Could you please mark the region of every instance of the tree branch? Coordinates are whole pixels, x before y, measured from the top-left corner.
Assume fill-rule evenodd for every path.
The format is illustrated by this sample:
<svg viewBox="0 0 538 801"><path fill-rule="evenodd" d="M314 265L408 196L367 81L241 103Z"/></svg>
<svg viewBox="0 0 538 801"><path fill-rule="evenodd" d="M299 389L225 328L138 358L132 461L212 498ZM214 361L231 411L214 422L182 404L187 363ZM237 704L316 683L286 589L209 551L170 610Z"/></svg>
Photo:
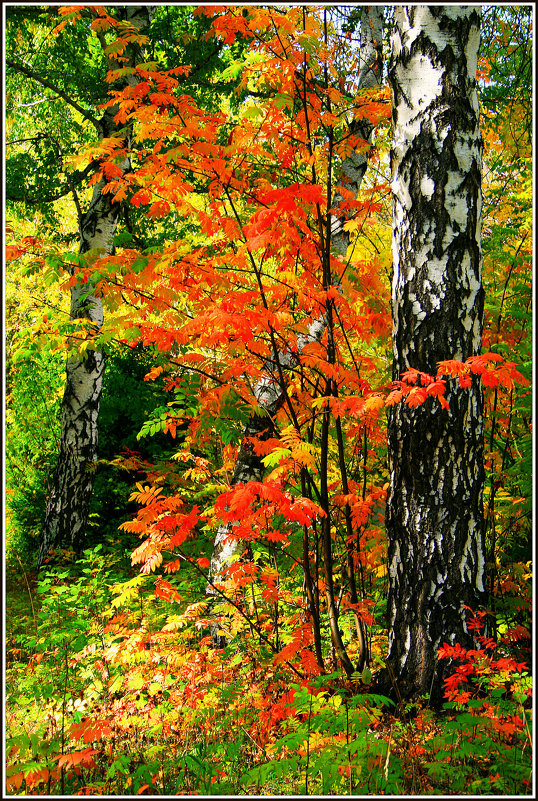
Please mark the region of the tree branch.
<svg viewBox="0 0 538 801"><path fill-rule="evenodd" d="M72 107L76 110L95 127L99 134L102 134L102 124L93 115L70 97L67 93L26 65L18 64L10 59L5 59L6 66L10 67L16 71L23 74L54 92L56 95L64 100Z"/></svg>
<svg viewBox="0 0 538 801"><path fill-rule="evenodd" d="M56 193L46 196L33 197L29 196L21 195L6 194L6 200L14 202L24 202L30 205L34 205L53 202L65 196L71 192L75 192L76 187L80 185L85 178L96 168L96 162L92 160L82 172L78 173L76 180L71 180L72 176L67 176L67 184ZM74 202L77 203L77 198Z"/></svg>

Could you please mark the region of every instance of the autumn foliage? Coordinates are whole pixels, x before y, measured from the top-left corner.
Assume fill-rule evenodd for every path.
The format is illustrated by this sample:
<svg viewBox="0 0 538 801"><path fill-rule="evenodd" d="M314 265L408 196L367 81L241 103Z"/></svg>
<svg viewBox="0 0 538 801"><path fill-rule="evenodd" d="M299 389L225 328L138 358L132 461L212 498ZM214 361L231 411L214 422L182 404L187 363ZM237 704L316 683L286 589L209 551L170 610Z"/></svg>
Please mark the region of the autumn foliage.
<svg viewBox="0 0 538 801"><path fill-rule="evenodd" d="M237 81L233 95L222 93L216 108L205 107L184 86L195 65L121 67L126 44L147 45L149 39L118 23L112 11L99 6L65 6L54 35L61 36L87 19L120 65L106 76L116 121L133 129L132 142L119 135L80 150L73 165L95 165L89 186L106 178L104 192L152 225L160 245L144 247L132 237L109 255L68 256L42 237L9 235L8 264L27 261L57 279L64 291L83 280L95 286L105 305L105 323L99 332L83 320L64 323L48 313L33 324L32 337L46 336L56 349L112 348L146 358L145 384L162 399L138 432L138 446L109 459L106 469L129 477L130 488L115 547L71 556L71 565L40 576L40 608L30 646L10 653L28 685L54 667L47 697L39 699L51 714L34 735L17 733L8 741L8 792L45 792L168 794L256 792L313 792L420 793L451 787L445 770L450 762L464 787L471 773L466 743L478 741L476 791L530 790L528 764L530 607L526 550L509 540L528 537L529 521L517 473L522 442L530 442L528 320L505 315L511 279L517 275L525 298L529 291L529 239L517 247L516 225L502 266L497 256L498 229L514 211L492 200L502 173L494 145L504 132L485 128L486 152L493 162L486 204L485 276L496 287L487 313L484 354L439 362L434 376L412 369L390 380L390 181L387 150L390 113L389 89L357 90L358 53L318 9L298 7L197 7L192 13L208 18L206 40L232 54L219 82ZM423 698L404 704L371 691L372 673L383 666L386 563L384 508L387 486L385 431L387 406L428 404L450 415L450 394L480 381L485 393L490 609L469 614L478 639L475 651L445 642L437 655L455 667L445 686L449 718L434 721ZM341 165L357 151L368 156L369 170L357 196L346 188ZM210 572L215 536L223 526L239 551L217 578ZM232 484L233 467L246 452L264 475ZM503 786L492 753L500 744L517 764ZM338 607L345 659L336 650L329 634L332 603ZM351 237L346 255L331 249L331 228L337 220ZM375 144L358 137L353 122L366 120L375 132ZM264 404L264 385L279 398L272 415ZM149 439L161 438L163 454L141 452ZM228 645L216 650L209 631L216 624ZM127 566L120 556L122 538L132 544ZM261 421L258 436L244 436L251 420ZM452 737L447 721L459 721L461 733ZM126 75L132 79L120 90L115 82ZM217 594L206 597L208 581Z"/></svg>

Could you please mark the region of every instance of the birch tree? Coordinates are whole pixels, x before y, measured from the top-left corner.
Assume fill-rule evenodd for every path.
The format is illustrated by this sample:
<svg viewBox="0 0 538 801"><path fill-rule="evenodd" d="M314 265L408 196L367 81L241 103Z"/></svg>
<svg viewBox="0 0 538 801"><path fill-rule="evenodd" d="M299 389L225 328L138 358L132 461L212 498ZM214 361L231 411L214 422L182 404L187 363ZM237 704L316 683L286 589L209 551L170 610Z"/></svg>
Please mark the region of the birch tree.
<svg viewBox="0 0 538 801"><path fill-rule="evenodd" d="M193 94L203 94L206 104L218 102L206 90L219 59L220 47L205 44L202 35L206 21L195 17L190 8L152 8L151 17L146 6L90 7L16 7L6 10L7 113L9 124L6 200L17 216L20 206L59 232L62 213L72 208L79 231L62 237L78 246L77 264L83 265L91 280L73 285L70 300L73 331L70 354L66 363L66 381L62 409L62 431L54 477L48 484L48 504L41 523L40 566L51 547L80 548L84 539L97 462L99 408L106 357L99 341L103 333L103 304L91 275L94 261L114 252L117 233L123 233L123 245L128 241L145 248L163 240L163 230L124 200L114 199L113 183L119 187L126 173L131 173L132 130L137 120L115 120L117 105L101 108L109 98L108 91L132 90L142 75L134 70L143 63L143 49L156 55L162 64L190 63L191 75L181 75L181 83ZM71 159L85 147L100 154L76 165ZM110 84L106 79L111 70L121 70ZM84 358L80 357L77 342L83 338ZM69 268L69 257L61 260ZM183 30L181 42L176 37Z"/></svg>
<svg viewBox="0 0 538 801"><path fill-rule="evenodd" d="M392 156L393 200L393 379L399 379L409 367L434 375L438 361L451 358L464 359L480 353L483 311L481 272L481 142L476 77L480 30L479 7L431 6L404 6L395 10L389 78L392 92L394 136ZM427 694L434 701L442 698L445 661L438 663L436 651L445 641L468 647L474 638L466 625L466 606L475 610L485 602L484 580L483 455L482 391L474 377L470 387L462 390L454 379L447 395L449 411L429 402L414 409L407 405L395 406L389 413L388 436L390 483L386 515L389 580L388 601L389 667L400 696Z"/></svg>
<svg viewBox="0 0 538 801"><path fill-rule="evenodd" d="M49 551L57 546L68 547L79 550L85 534L93 485L98 442L98 416L105 364L105 357L101 347L87 348L83 356L73 352L66 360L66 380L62 406L62 417L59 452L46 511L38 559L38 566L42 564ZM96 257L111 253L121 207L120 203L114 201L111 193L103 194L102 190L109 179L104 176L95 185L90 203L84 211L78 206L80 239L79 255L90 254ZM79 281L71 289L71 319L83 319L89 323L90 336L97 336L103 324L103 305L92 284ZM101 141L116 137L123 138L123 152L127 152L130 147L131 131L121 131L125 124L115 121L117 109L113 106L107 108L100 119L91 118ZM149 26L149 10L146 5L118 8L118 16L124 23L124 34L129 28L135 37ZM128 45L128 66L134 67L142 56L140 45ZM117 60L113 49L108 51L108 69L116 69L124 65ZM126 154L117 165L123 174L131 165ZM101 36L101 43L107 55L106 40ZM123 80L132 82L136 80L132 75Z"/></svg>

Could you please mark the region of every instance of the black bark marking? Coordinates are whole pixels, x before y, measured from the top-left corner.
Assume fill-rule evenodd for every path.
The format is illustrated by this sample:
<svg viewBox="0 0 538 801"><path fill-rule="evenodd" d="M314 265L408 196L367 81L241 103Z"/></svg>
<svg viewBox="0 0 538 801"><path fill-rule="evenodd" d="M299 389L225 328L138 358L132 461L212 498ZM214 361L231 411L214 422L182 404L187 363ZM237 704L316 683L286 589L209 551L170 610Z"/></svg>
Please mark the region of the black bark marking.
<svg viewBox="0 0 538 801"><path fill-rule="evenodd" d="M480 16L459 14L456 20L448 18L443 7L414 7L403 9L403 23L397 19L396 26L405 26L405 15L414 25L420 14L429 13L449 39L444 47L436 47L440 38L423 30L410 45L405 30L399 31L403 49L391 65L390 78L396 105L393 115L395 128L403 123L397 105L403 103L414 109L413 97L405 99L400 77L416 56L422 54L444 72L439 95L416 110L414 140L398 139L392 155L395 186L396 262L393 301L394 333L394 379L409 367L435 374L438 361L456 356L464 359L479 352L483 311L483 291L480 285L481 260L479 230L481 140L472 95L474 84L468 77L465 44ZM475 378L470 389L460 390L457 380L449 382L447 397L451 409L447 412L431 399L417 409L402 405L391 408L388 415L388 443L390 482L386 515L389 575L388 620L390 636L389 661L403 696L427 693L434 704L442 701L442 682L448 663L437 661L436 650L445 640L472 646L473 638L466 630L462 610L464 604L476 609L486 601L482 578L484 557L482 489L484 478L483 457L482 390ZM462 159L470 154L465 169L459 164L458 151Z"/></svg>

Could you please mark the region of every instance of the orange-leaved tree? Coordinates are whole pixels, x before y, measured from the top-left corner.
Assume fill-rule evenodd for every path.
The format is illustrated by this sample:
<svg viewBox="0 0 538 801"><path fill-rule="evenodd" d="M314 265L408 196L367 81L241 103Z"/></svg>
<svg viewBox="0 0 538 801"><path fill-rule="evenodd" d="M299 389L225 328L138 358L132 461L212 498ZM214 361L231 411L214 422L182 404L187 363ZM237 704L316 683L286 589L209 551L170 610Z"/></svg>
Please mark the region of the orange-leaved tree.
<svg viewBox="0 0 538 801"><path fill-rule="evenodd" d="M213 484L210 504L188 504L180 492L167 493L162 485L142 487L135 497L145 505L137 519L124 526L146 536L133 558L149 572L163 563L168 573L177 568L189 540L216 526L217 549L198 556L201 569L213 557L209 594L223 597L237 618L247 618L265 643L279 653L279 607L293 605L301 634L285 652L287 659L298 649L322 670L324 662L321 628L328 621L331 647L349 675L368 656L364 624L371 620L362 576L369 515L379 512L384 495L383 481L366 479L365 465L385 439L378 424L383 405L374 342L387 340L389 320L376 265L353 253L388 187L374 177L358 197L374 130L390 116L387 92L379 87L382 28L379 8L363 14L361 47L354 49L325 10L229 9L214 14L213 34L231 44L237 36L248 43L243 61L229 67L240 72L247 99L235 113L225 102L217 113L207 113L181 92L174 71L141 70L138 86L113 93L109 104L118 106L118 121L135 125L138 165L127 178L115 177L112 189L157 218L173 215L189 220L193 233L152 254L129 249L101 261L102 292L113 303L119 292L134 305L123 325L131 328L130 338L163 353L149 379L164 375L175 400L157 425L174 435L189 426L176 461L187 466L178 483ZM355 619L357 666L345 645L339 619L345 611ZM227 448L220 461L203 456L216 433ZM248 585L255 621L235 593ZM232 544L226 563L220 558L226 537ZM281 580L282 571L293 578L289 588ZM221 631L238 625L232 616Z"/></svg>
<svg viewBox="0 0 538 801"><path fill-rule="evenodd" d="M448 336L425 361L412 354L395 296L396 345L409 355L397 363L392 387L387 373L389 329L387 275L380 269L389 226L382 228L385 199L389 196L385 166L369 137L390 115L387 90L378 87L381 22L377 10L362 13L362 47L353 48L327 10L246 8L199 10L213 15L212 36L244 46L222 77L239 76L244 99L237 109L223 97L218 111L208 112L181 91L177 69L137 68L138 84L110 93L119 124L133 124L137 166L126 176L113 177L106 190L146 210L151 220L177 221L187 233L155 250L124 249L99 261L100 291L117 314L109 319L125 339L155 349L155 365L146 378L163 381L173 398L142 432L167 431L179 441L173 465L162 475L151 470L132 496L143 508L124 528L144 537L132 558L146 573L163 567L171 580L185 559L197 570L211 600L220 598L206 622L218 636L231 637L241 628L299 671L322 671L329 653L350 675L367 661L366 627L372 620L373 596L367 597L366 585L377 590L383 575L384 545L381 530L388 476L383 461L385 405L392 406L392 475L403 476L411 455L394 448L400 437L394 425L424 406L424 419L447 420L470 404L478 416L467 443L477 466L477 483L470 488L477 527L480 522L480 376L487 386L509 386L519 377L514 364L504 365L495 354L479 354L480 298L479 243L471 244L473 280L464 285L470 318L458 316L457 326L474 336L472 348L462 347ZM418 617L408 600L399 605L400 575L413 569L413 559L397 559L398 532L391 539L391 640L402 652L392 656L393 674L410 667L404 678L412 694L439 683L432 659L439 636L449 640L461 632L461 617L443 617L442 632L427 633L428 605ZM475 526L469 547L459 527L459 536L445 542L459 552L457 572L469 603L476 602L483 569ZM434 198L435 182L423 166L423 180L416 185L426 200ZM423 471L418 460L408 468L410 480L418 469L433 495L436 470ZM413 588L426 597L431 588L430 574L420 570ZM469 216L476 215L478 171L470 183ZM418 309L420 322L439 305L434 294ZM423 238L423 214L409 228L409 237ZM395 519L399 494L393 481L390 526ZM440 273L439 255L420 292ZM370 180L363 181L367 154L375 168ZM356 635L343 631L342 621L354 618ZM417 499L417 533L426 506ZM395 120L396 127L410 121L403 112ZM452 213L461 217L461 203L454 199ZM283 619L296 633L282 635ZM411 276L402 283L411 297ZM423 647L426 662L412 655ZM461 457L451 452L454 471ZM370 87L361 79L374 76Z"/></svg>

